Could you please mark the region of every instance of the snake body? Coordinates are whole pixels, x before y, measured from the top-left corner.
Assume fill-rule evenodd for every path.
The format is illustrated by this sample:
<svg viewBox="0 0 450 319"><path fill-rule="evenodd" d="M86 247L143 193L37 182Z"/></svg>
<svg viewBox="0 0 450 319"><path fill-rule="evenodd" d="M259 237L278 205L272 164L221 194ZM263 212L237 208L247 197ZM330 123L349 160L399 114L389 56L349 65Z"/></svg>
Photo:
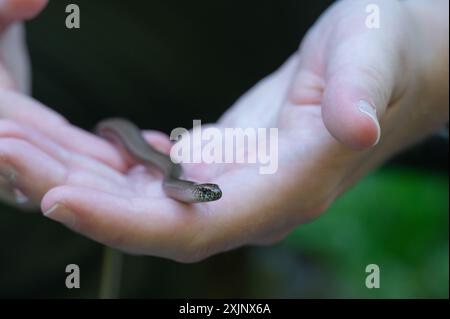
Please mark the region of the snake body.
<svg viewBox="0 0 450 319"><path fill-rule="evenodd" d="M140 129L134 124L126 119L118 118L106 119L98 123L96 127L96 133L102 137L115 143L120 144L131 157L137 162L146 166L155 166L163 172L164 176L162 187L165 193L170 197L179 201L189 203L214 201L221 198L222 193L218 185L209 183L200 184L190 181L184 180L180 178L183 172L180 164L173 163L169 156L162 153L155 149L142 137Z"/></svg>

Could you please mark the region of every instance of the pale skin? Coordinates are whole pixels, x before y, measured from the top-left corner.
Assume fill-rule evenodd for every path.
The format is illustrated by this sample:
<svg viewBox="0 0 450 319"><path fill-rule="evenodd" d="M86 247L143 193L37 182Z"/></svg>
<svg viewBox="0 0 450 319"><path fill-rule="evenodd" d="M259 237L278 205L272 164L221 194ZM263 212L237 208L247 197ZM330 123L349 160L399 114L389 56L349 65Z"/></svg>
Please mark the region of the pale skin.
<svg viewBox="0 0 450 319"><path fill-rule="evenodd" d="M275 175L260 175L255 165L235 164L193 164L184 166L189 178L219 184L224 194L220 201L187 205L168 198L161 190L161 174L157 171L147 171L131 162L109 143L89 132L73 126L61 115L26 95L26 77L23 70L27 63L23 54L9 54L16 58L0 60L0 186L7 195L12 186L18 189L48 217L91 239L127 252L164 257L183 262L193 262L224 251L248 244L270 244L281 240L295 227L321 215L338 196L347 190L365 174L396 153L432 134L448 122L448 1L443 0L371 1L341 1L329 8L310 29L296 52L275 72L257 84L240 99L215 123L209 124L220 129L227 127L279 127L279 168ZM0 5L0 29L3 34L9 33L18 21L36 16L45 6L45 0L9 0ZM381 29L368 29L365 24L367 2L379 4ZM157 131L144 131L146 139L159 150L169 152L171 144L167 136ZM19 38L11 43L2 43L2 51L24 50Z"/></svg>

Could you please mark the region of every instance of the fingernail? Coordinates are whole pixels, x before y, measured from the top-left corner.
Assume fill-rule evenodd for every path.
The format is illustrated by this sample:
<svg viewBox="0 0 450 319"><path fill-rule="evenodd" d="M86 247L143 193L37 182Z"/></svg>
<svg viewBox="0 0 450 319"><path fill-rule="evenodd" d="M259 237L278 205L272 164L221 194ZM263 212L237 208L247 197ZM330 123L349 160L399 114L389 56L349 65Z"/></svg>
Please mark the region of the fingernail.
<svg viewBox="0 0 450 319"><path fill-rule="evenodd" d="M380 139L381 135L381 130L380 126L376 112L376 108L366 101L361 99L358 103L358 107L360 111L371 118L375 124L377 128L377 137L375 142L373 146L377 145Z"/></svg>
<svg viewBox="0 0 450 319"><path fill-rule="evenodd" d="M44 216L61 223L71 228L74 228L76 224L76 217L74 213L66 207L63 205L57 203L45 212L44 211Z"/></svg>
<svg viewBox="0 0 450 319"><path fill-rule="evenodd" d="M0 175L10 183L13 184L16 182L18 174L14 167L7 163L3 162L0 161Z"/></svg>

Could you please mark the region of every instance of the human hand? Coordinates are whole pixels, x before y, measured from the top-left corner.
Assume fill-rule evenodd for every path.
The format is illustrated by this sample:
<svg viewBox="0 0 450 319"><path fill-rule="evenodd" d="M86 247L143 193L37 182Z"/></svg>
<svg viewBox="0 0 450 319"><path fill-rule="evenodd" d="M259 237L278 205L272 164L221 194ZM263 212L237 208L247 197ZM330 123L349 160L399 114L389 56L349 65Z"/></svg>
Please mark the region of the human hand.
<svg viewBox="0 0 450 319"><path fill-rule="evenodd" d="M0 200L23 209L32 209L39 205L43 195L51 188L59 184L64 178L64 173L60 166L51 156L63 161L65 165L76 167L85 165L90 166L89 162L84 162L79 158L93 157L108 164L117 169L123 169L123 161L109 144L71 125L60 115L24 95L29 92L29 63L25 45L24 33L21 22L38 14L46 4L47 0L5 0L0 2Z"/></svg>
<svg viewBox="0 0 450 319"><path fill-rule="evenodd" d="M9 0L7 1L2 1L0 5L0 87L25 92L29 92L29 63L26 50L24 47L24 40L23 27L20 22L25 19L29 18L38 13L45 4L45 1L32 1ZM0 176L0 199L15 205L17 201L16 191L11 186L8 181Z"/></svg>
<svg viewBox="0 0 450 319"><path fill-rule="evenodd" d="M279 127L279 170L274 175L259 175L256 167L246 164L186 165L186 177L219 184L223 191L223 198L216 202L186 205L167 198L161 191L161 176L159 172L143 170L139 165L129 169L113 169L102 161L95 160L96 170L65 169L65 180L44 194L42 208L46 215L93 239L129 252L156 255L183 261L195 261L216 253L246 244L270 243L283 237L295 226L318 216L343 192L366 172L393 154L437 129L448 120L448 94L445 90L445 80L448 86L448 68L442 67L448 60L448 51L443 50L436 36L430 36L428 27L441 28L438 19L431 22L420 1L403 2L375 1L380 7L381 30L368 29L365 24L367 1L342 1L328 10L313 27L304 40L299 50L283 67L254 87L229 110L215 126L220 129L227 127ZM150 141L166 153L171 146L167 138L154 135ZM449 11L435 6L437 14ZM438 6L449 6L441 1Z"/></svg>

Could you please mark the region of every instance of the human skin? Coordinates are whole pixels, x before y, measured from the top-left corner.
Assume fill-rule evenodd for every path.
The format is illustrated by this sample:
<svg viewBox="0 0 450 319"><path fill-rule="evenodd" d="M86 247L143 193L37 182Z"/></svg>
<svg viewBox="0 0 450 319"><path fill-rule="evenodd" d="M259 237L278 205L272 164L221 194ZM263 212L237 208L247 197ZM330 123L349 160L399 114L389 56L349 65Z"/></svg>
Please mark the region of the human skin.
<svg viewBox="0 0 450 319"><path fill-rule="evenodd" d="M187 164L185 168L187 178L219 184L224 196L217 202L186 205L166 197L161 188L161 174L155 170L147 171L131 162L109 143L72 125L62 116L17 90L27 85L11 85L11 81L5 81L0 93L0 173L4 189L14 186L41 208L44 215L94 240L130 253L160 256L183 262L194 262L214 254L248 244L271 244L283 238L295 227L320 216L338 196L347 190L365 174L398 152L430 135L448 122L448 0L373 1L347 1L337 2L319 18L302 41L298 50L275 72L258 83L233 105L217 122L208 125L222 130L226 127L277 127L279 131L278 152L278 171L272 175L260 175L255 165L239 164ZM160 132L146 131L145 136L150 143L161 151L168 153L171 145L169 138ZM380 29L366 28L366 6L369 2L380 7ZM13 19L5 13L0 15L7 23L0 23L4 32L8 30L8 23L33 16L41 10L46 1L33 0L35 7L24 16L16 15ZM15 67L4 63L0 66L4 78L15 79L7 72Z"/></svg>

